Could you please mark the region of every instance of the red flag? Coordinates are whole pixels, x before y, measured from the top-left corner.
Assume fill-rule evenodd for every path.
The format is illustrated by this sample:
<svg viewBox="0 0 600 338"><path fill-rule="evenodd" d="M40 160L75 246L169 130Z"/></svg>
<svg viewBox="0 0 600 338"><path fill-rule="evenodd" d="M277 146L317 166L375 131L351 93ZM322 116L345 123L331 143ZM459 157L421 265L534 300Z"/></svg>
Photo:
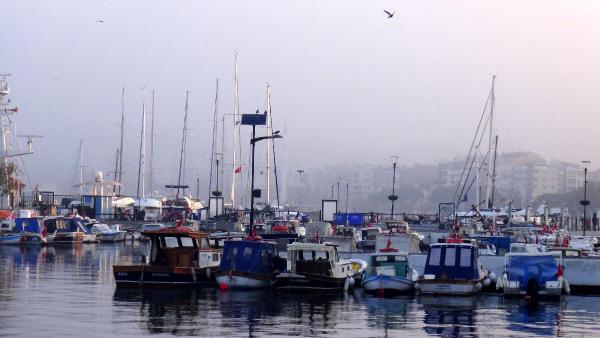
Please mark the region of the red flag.
<svg viewBox="0 0 600 338"><path fill-rule="evenodd" d="M234 173L240 173L242 169L242 168L240 165L239 167L235 169Z"/></svg>

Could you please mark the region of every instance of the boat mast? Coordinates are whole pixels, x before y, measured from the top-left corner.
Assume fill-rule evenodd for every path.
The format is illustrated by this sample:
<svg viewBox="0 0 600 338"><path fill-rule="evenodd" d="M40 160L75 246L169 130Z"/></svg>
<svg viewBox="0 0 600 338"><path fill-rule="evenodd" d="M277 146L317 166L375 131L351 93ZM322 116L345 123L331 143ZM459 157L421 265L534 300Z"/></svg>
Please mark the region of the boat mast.
<svg viewBox="0 0 600 338"><path fill-rule="evenodd" d="M79 189L79 191L80 197L83 193L83 157L84 145L84 141L82 138L80 141L80 145L78 157L80 176Z"/></svg>
<svg viewBox="0 0 600 338"><path fill-rule="evenodd" d="M235 196L236 174L237 165L236 160L236 154L237 132L239 128L238 124L239 108L239 97L238 74L238 54L235 50L235 54L234 87L234 111L233 124L234 128L233 130L232 155L233 159L232 178L231 194L230 195L232 206L235 210L235 203L236 201Z"/></svg>
<svg viewBox="0 0 600 338"><path fill-rule="evenodd" d="M209 211L210 209L210 204L212 193L212 186L213 166L216 149L215 148L215 140L217 136L217 124L218 104L218 100L219 82L217 77L216 82L216 87L215 98L213 118L213 126L212 139L210 167L209 184ZM215 190L219 190L218 185L218 165L217 167L217 186Z"/></svg>
<svg viewBox="0 0 600 338"><path fill-rule="evenodd" d="M151 117L151 122L150 143L150 147L149 170L149 186L151 196L154 192L154 173L153 169L154 155L154 134L155 100L155 92L153 89L152 94Z"/></svg>
<svg viewBox="0 0 600 338"><path fill-rule="evenodd" d="M146 104L146 91L144 87L143 99L141 131L140 142L139 162L138 169L137 195L137 199L144 198L145 193L144 186L145 164L145 126Z"/></svg>
<svg viewBox="0 0 600 338"><path fill-rule="evenodd" d="M266 195L267 205L271 206L270 205L270 153L271 145L273 142L273 138L268 138L266 144ZM267 115L266 120L266 132L267 136L272 136L271 114L270 93L270 85L267 83L266 87L267 91L266 93L267 97L267 107L266 111Z"/></svg>
<svg viewBox="0 0 600 338"><path fill-rule="evenodd" d="M176 198L180 197L179 196L180 189L182 182L185 178L183 174L184 169L185 165L185 150L187 134L187 127L188 111L189 93L189 89L186 93L185 111L184 118L184 124L183 128L180 155L179 167L178 180Z"/></svg>
<svg viewBox="0 0 600 338"><path fill-rule="evenodd" d="M489 132L488 153L492 159L492 161L495 161L495 155L491 156L493 150L494 140L493 119L494 115L495 95L495 83L496 75L493 75L492 78L491 97L491 101L489 123ZM486 196L487 208L491 209L493 206L492 200L493 178L493 166L496 164L492 162L488 164L488 182Z"/></svg>
<svg viewBox="0 0 600 338"><path fill-rule="evenodd" d="M121 112L120 140L119 155L118 160L119 164L118 173L118 179L116 180L119 184L118 187L118 195L121 195L122 178L123 162L123 154L124 132L124 124L125 120L124 116L125 96L125 90L123 86L122 89Z"/></svg>
<svg viewBox="0 0 600 338"><path fill-rule="evenodd" d="M475 209L479 212L480 198L479 175L480 164L479 161L479 145L476 145L475 150L476 171L476 196Z"/></svg>

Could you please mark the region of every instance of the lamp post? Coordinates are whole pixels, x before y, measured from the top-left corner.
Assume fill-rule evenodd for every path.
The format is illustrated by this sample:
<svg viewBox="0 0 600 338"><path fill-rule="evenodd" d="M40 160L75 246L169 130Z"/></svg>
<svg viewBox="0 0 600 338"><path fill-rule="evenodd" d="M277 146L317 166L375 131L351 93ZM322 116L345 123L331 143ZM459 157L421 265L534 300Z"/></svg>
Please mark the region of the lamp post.
<svg viewBox="0 0 600 338"><path fill-rule="evenodd" d="M302 175L304 172L304 170L302 169L298 169L297 172L299 174L299 178L298 195L298 213L300 212L301 206L301 197L302 179Z"/></svg>
<svg viewBox="0 0 600 338"><path fill-rule="evenodd" d="M250 221L249 232L251 236L254 234L254 200L255 196L260 198L260 190L255 191L254 187L255 167L255 144L260 141L270 139L282 138L282 136L278 134L279 132L274 132L269 136L255 137L255 133L256 125L266 125L266 114L258 114L258 109L256 114L243 114L241 124L244 125L252 125L252 137L250 141L251 146L252 150L251 161L251 198Z"/></svg>
<svg viewBox="0 0 600 338"><path fill-rule="evenodd" d="M398 198L398 197L395 193L395 179L397 162L398 156L392 156L390 157L394 160L393 165L393 178L392 193L388 198L391 202L391 219L395 218L394 217L394 206L395 202Z"/></svg>
<svg viewBox="0 0 600 338"><path fill-rule="evenodd" d="M585 161L580 161L583 163L584 167L584 198L580 203L583 207L583 236L587 235L586 234L586 216L587 218L586 209L588 204L589 206L590 202L587 198L587 165L591 163L589 160L583 160Z"/></svg>

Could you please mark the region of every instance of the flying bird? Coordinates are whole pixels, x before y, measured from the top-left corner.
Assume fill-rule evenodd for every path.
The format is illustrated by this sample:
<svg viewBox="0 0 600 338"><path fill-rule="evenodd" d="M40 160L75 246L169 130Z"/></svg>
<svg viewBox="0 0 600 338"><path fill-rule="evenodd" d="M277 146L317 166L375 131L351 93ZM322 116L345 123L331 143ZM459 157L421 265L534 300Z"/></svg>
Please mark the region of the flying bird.
<svg viewBox="0 0 600 338"><path fill-rule="evenodd" d="M388 17L388 18L392 18L394 16L395 12L390 13L389 11L385 10L383 10L386 15L387 13Z"/></svg>
<svg viewBox="0 0 600 338"><path fill-rule="evenodd" d="M97 20L98 23L104 23L104 20Z"/></svg>

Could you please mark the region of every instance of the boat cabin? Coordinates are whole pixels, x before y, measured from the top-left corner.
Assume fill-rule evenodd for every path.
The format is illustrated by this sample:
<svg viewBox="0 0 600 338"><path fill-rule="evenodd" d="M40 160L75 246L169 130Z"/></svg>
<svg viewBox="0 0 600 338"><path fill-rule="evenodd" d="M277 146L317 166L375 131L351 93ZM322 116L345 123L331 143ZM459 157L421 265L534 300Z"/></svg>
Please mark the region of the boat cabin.
<svg viewBox="0 0 600 338"><path fill-rule="evenodd" d="M242 240L228 240L224 242L223 255L219 268L222 272L235 270L236 271L253 273L263 275L270 275L276 270L281 271L285 270L286 266L284 259L280 257L277 248L277 243L266 241Z"/></svg>
<svg viewBox="0 0 600 338"><path fill-rule="evenodd" d="M313 274L331 276L339 262L339 257L337 249L337 245L328 242L322 243L301 243L297 242L289 245L288 248L288 261L290 264L290 271L300 274Z"/></svg>
<svg viewBox="0 0 600 338"><path fill-rule="evenodd" d="M185 267L218 265L220 260L220 253L210 248L208 241L208 235L205 233L194 231L184 227L173 227L158 230L144 231L142 234L150 240L151 245L149 261L150 265L162 266Z"/></svg>
<svg viewBox="0 0 600 338"><path fill-rule="evenodd" d="M371 254L369 257L367 272L368 275L377 275L390 276L407 277L407 275L410 270L408 259L408 254L403 252L378 252L380 253Z"/></svg>
<svg viewBox="0 0 600 338"><path fill-rule="evenodd" d="M477 247L470 243L432 243L428 254L424 271L424 276L431 275L435 278L454 280L458 279L467 280L477 280L481 278L480 273L482 269L479 262L479 251Z"/></svg>
<svg viewBox="0 0 600 338"><path fill-rule="evenodd" d="M377 239L377 235L381 233L382 233L381 228L377 227L372 227L368 228L365 228L361 229L361 240L370 240L374 241Z"/></svg>

